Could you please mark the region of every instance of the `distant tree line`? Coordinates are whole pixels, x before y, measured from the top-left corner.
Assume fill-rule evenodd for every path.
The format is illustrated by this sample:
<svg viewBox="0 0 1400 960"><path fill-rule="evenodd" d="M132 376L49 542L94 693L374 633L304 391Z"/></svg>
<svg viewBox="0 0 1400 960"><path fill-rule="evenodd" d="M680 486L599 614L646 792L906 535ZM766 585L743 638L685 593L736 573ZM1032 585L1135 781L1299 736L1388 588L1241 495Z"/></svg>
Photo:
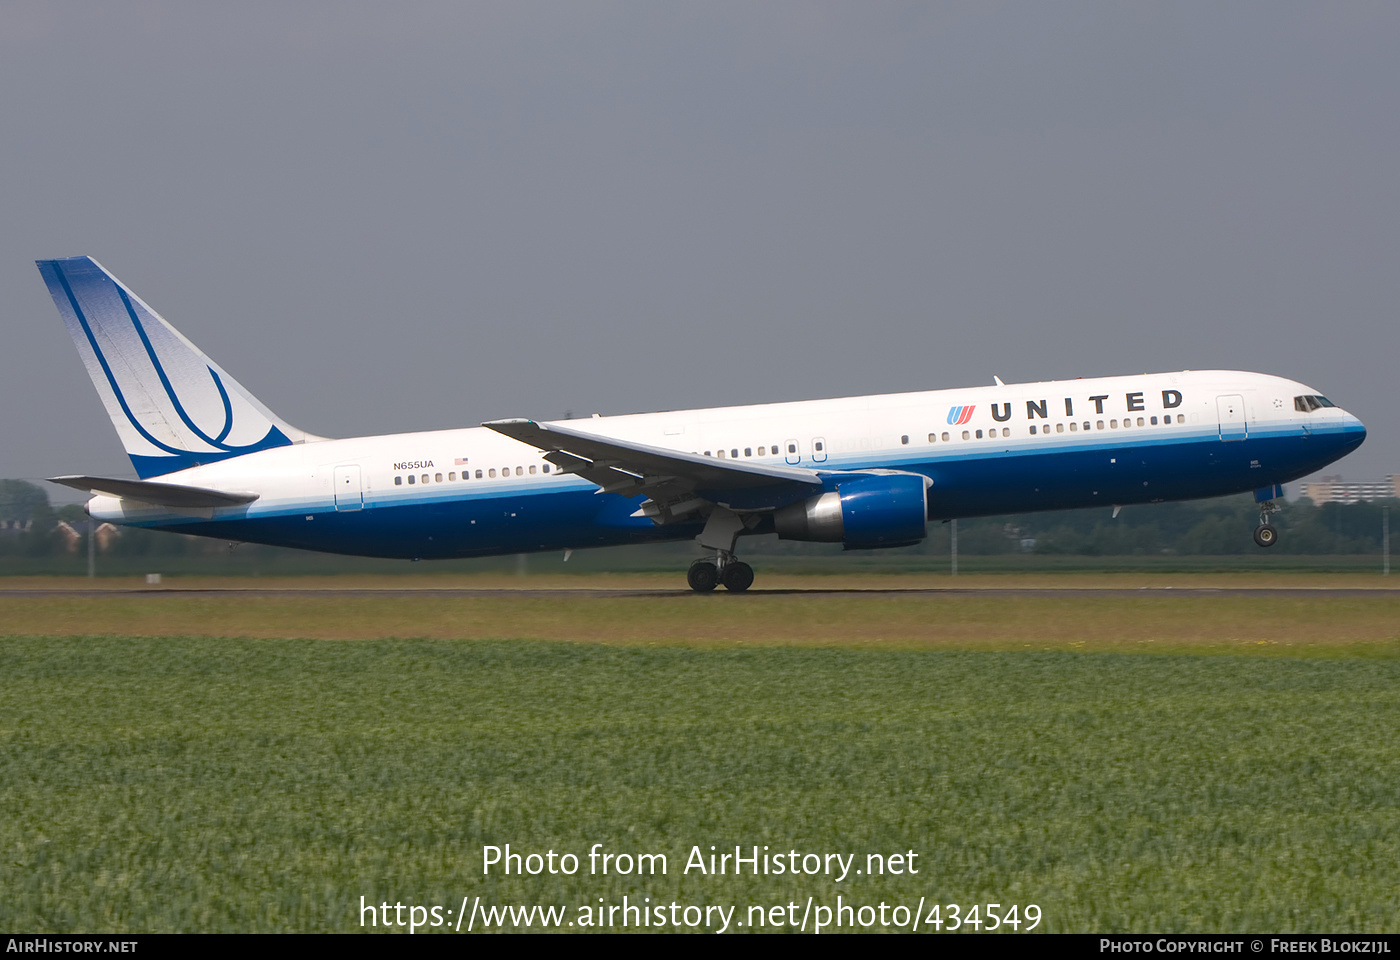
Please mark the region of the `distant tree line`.
<svg viewBox="0 0 1400 960"><path fill-rule="evenodd" d="M1124 507L1116 519L1110 507L959 521L959 551L971 554L1000 554L1018 552L1088 556L1135 555L1231 555L1263 552L1253 543L1252 532L1258 523L1259 508L1250 495L1209 500ZM1325 555L1374 554L1381 552L1383 508L1390 505L1394 522L1400 523L1400 500L1316 505L1306 498L1286 503L1271 521L1280 529L1280 539L1268 553ZM947 548L947 530L938 538L928 546Z"/></svg>
<svg viewBox="0 0 1400 960"><path fill-rule="evenodd" d="M1315 505L1307 498L1285 503L1271 521L1281 531L1277 545L1264 550L1255 545L1251 535L1259 520L1259 507L1250 494L1210 500L1126 506L1114 519L1111 507L965 519L958 521L958 551L962 555L989 556L1020 554L1082 556L1373 555L1381 551L1383 509L1389 504L1393 523L1400 527L1400 500ZM928 537L921 545L889 553L942 555L950 552L951 527L948 523L929 524ZM766 542L743 546L744 551L766 554L803 554L826 548L765 538Z"/></svg>
<svg viewBox="0 0 1400 960"><path fill-rule="evenodd" d="M1235 555L1261 552L1250 536L1258 521L1258 507L1249 495L1204 501L1128 506L1114 519L1109 508L968 519L958 521L959 553L971 555L1006 555L1019 553L1086 556L1145 555ZM1383 507L1391 506L1395 524L1400 525L1400 500L1315 505L1308 499L1286 503L1273 521L1280 529L1280 540L1269 553L1325 555L1378 554L1381 548ZM81 505L52 506L43 487L21 480L0 480L0 557L57 557L70 552L70 538L61 535L60 521L87 521ZM228 553L225 541L123 527L102 553L112 557L148 558L210 557ZM757 554L827 552L826 545L795 544L762 538L744 548ZM928 540L906 553L946 553L950 548L949 524L930 524Z"/></svg>

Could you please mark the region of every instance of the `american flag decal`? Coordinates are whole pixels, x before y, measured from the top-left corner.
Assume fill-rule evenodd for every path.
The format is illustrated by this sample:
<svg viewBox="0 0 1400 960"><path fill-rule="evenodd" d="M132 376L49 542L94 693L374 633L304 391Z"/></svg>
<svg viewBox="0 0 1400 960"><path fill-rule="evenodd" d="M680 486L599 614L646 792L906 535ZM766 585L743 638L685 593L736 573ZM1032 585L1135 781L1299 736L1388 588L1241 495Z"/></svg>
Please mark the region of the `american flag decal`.
<svg viewBox="0 0 1400 960"><path fill-rule="evenodd" d="M454 465L464 465L469 462L469 458L460 457L454 459Z"/></svg>

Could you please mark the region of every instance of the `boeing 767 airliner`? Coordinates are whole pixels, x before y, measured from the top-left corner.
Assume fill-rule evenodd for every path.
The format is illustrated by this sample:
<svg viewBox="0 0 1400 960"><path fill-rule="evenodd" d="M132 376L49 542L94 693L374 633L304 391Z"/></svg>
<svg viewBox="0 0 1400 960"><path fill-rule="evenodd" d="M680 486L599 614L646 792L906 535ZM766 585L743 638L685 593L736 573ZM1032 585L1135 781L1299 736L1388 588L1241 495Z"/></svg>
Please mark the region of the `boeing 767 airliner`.
<svg viewBox="0 0 1400 960"><path fill-rule="evenodd" d="M354 555L415 559L469 557L694 538L708 552L688 570L692 590L744 592L753 582L753 569L735 557L740 536L773 532L785 539L842 543L848 550L902 546L923 541L929 522L974 516L1204 498L1253 491L1262 511L1254 540L1265 548L1278 538L1269 520L1283 483L1311 473L1357 449L1367 433L1359 420L1304 384L1264 373L1210 370L992 386L558 421L496 420L471 428L344 439L315 437L284 422L93 259L76 256L37 264L140 479L64 475L53 481L93 493L86 510L97 520L218 538Z"/></svg>

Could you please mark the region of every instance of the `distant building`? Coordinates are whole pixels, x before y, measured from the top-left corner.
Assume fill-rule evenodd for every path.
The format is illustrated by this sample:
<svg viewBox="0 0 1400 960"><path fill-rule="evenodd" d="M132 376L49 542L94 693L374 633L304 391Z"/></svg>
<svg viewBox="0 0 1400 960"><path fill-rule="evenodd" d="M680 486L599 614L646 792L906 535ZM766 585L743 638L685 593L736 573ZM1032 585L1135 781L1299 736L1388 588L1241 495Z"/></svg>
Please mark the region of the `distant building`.
<svg viewBox="0 0 1400 960"><path fill-rule="evenodd" d="M64 540L68 552L77 553L84 545L90 528L95 521L87 519L60 522L56 528ZM95 527L96 548L101 552L107 552L115 539L121 536L121 530L112 524L103 522Z"/></svg>
<svg viewBox="0 0 1400 960"><path fill-rule="evenodd" d="M1302 484L1302 495L1319 505L1327 502L1350 503L1400 497L1400 475L1391 475L1382 480L1366 481L1346 480L1339 476L1325 476L1316 481Z"/></svg>

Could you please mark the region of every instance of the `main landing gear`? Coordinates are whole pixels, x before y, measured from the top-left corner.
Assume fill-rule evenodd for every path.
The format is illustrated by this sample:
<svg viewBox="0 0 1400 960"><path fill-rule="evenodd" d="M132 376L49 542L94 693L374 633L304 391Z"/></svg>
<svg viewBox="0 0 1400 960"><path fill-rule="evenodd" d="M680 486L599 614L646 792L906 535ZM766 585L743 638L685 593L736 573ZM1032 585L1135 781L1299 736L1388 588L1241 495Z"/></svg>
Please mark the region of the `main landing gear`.
<svg viewBox="0 0 1400 960"><path fill-rule="evenodd" d="M691 589L698 593L710 593L722 584L730 593L743 593L753 584L754 572L748 564L738 560L731 554L720 553L715 559L701 558L692 563L686 576Z"/></svg>
<svg viewBox="0 0 1400 960"><path fill-rule="evenodd" d="M705 528L696 539L703 548L715 551L714 559L704 558L693 561L686 577L692 590L698 593L710 593L722 584L730 593L741 593L749 589L754 579L753 568L735 558L734 549L738 537L755 526L758 519L756 515L742 517L725 507L715 506L707 518Z"/></svg>
<svg viewBox="0 0 1400 960"><path fill-rule="evenodd" d="M1255 543L1262 548L1272 547L1277 541L1278 537L1278 529L1269 522L1271 514L1278 511L1279 507L1271 500L1260 503L1260 524L1253 533Z"/></svg>

